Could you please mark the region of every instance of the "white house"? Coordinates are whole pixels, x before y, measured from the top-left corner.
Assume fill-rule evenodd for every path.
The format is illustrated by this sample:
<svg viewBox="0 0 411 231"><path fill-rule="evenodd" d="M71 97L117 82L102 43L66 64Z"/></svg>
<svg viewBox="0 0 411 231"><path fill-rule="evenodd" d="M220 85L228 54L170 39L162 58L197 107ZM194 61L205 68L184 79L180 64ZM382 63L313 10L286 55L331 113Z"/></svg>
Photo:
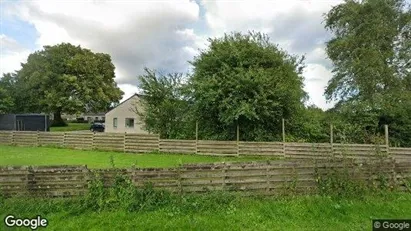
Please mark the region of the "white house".
<svg viewBox="0 0 411 231"><path fill-rule="evenodd" d="M135 111L135 108L141 106L141 95L135 94L129 98L121 103L116 107L109 111L105 115L105 132L114 133L145 133L149 133L143 129L143 125L139 117Z"/></svg>

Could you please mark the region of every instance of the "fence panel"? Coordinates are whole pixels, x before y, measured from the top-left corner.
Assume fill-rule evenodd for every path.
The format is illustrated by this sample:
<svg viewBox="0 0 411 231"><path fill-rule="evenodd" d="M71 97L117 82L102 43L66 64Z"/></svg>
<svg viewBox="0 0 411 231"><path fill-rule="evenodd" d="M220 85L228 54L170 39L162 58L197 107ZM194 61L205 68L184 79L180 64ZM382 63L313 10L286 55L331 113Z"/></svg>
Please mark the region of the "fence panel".
<svg viewBox="0 0 411 231"><path fill-rule="evenodd" d="M203 140L199 140L197 146L198 150L198 154L209 155L217 155L236 156L237 154L237 142L235 141L219 141Z"/></svg>
<svg viewBox="0 0 411 231"><path fill-rule="evenodd" d="M98 150L113 151L124 151L124 144L125 134L113 133L95 133L94 136L93 144L93 148Z"/></svg>
<svg viewBox="0 0 411 231"><path fill-rule="evenodd" d="M390 147L389 150L390 155L396 160L400 162L411 162L411 148L402 148Z"/></svg>
<svg viewBox="0 0 411 231"><path fill-rule="evenodd" d="M41 146L45 146L49 145L56 146L63 146L64 144L64 132L40 132L39 135L38 139L40 147Z"/></svg>
<svg viewBox="0 0 411 231"><path fill-rule="evenodd" d="M26 166L21 166L19 167L0 167L0 190L3 195L8 197L17 195L19 196L26 195L28 194L27 190L28 178L28 167Z"/></svg>
<svg viewBox="0 0 411 231"><path fill-rule="evenodd" d="M89 132L74 132L72 133L65 133L64 136L64 146L72 148L89 150L93 148L93 133Z"/></svg>
<svg viewBox="0 0 411 231"><path fill-rule="evenodd" d="M31 195L36 196L59 197L84 195L87 191L87 181L88 169L84 166L41 166L39 167L33 167L31 171L30 170L31 178L29 175L28 189Z"/></svg>
<svg viewBox="0 0 411 231"><path fill-rule="evenodd" d="M13 144L17 145L18 146L37 146L38 144L38 132L32 131L19 131L17 132L13 132Z"/></svg>
<svg viewBox="0 0 411 231"><path fill-rule="evenodd" d="M331 156L332 152L332 148L330 144L326 143L285 143L285 156L286 158L307 159L321 159L326 158Z"/></svg>
<svg viewBox="0 0 411 231"><path fill-rule="evenodd" d="M127 152L140 153L148 152L159 151L159 136L157 135L145 134L131 134L127 133L125 136L125 151Z"/></svg>
<svg viewBox="0 0 411 231"><path fill-rule="evenodd" d="M239 154L242 155L248 155L269 156L273 156L284 157L284 154L283 143L279 142L239 142Z"/></svg>
<svg viewBox="0 0 411 231"><path fill-rule="evenodd" d="M333 154L338 157L343 157L360 159L364 159L376 157L379 155L388 155L388 150L386 145L361 144L333 144Z"/></svg>
<svg viewBox="0 0 411 231"><path fill-rule="evenodd" d="M10 145L12 144L12 140L13 134L12 132L4 131L0 131L0 144L6 145Z"/></svg>
<svg viewBox="0 0 411 231"><path fill-rule="evenodd" d="M196 153L196 141L194 140L181 140L165 139L161 139L160 142L160 152L171 153L193 154Z"/></svg>

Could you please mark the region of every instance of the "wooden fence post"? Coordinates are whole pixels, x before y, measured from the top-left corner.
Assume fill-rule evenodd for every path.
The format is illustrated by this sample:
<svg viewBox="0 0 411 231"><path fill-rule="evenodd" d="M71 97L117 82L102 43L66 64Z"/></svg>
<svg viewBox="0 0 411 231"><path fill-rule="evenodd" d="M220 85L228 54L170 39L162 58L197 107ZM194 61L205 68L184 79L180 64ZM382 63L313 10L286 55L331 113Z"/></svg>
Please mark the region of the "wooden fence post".
<svg viewBox="0 0 411 231"><path fill-rule="evenodd" d="M385 143L388 148L389 145L389 138L388 129L388 125L384 125L385 135Z"/></svg>
<svg viewBox="0 0 411 231"><path fill-rule="evenodd" d="M285 139L285 121L286 120L282 119L282 137L284 144L286 142Z"/></svg>
<svg viewBox="0 0 411 231"><path fill-rule="evenodd" d="M386 148L387 156L390 156L389 143L389 138L388 129L388 125L384 125L385 136L385 140Z"/></svg>
<svg viewBox="0 0 411 231"><path fill-rule="evenodd" d="M93 132L92 134L91 143L92 144L91 147L92 145L91 150L93 150L95 149L95 134L97 133Z"/></svg>
<svg viewBox="0 0 411 231"><path fill-rule="evenodd" d="M333 126L334 125L330 124L330 142L331 146L333 143Z"/></svg>
<svg viewBox="0 0 411 231"><path fill-rule="evenodd" d="M160 152L161 148L160 150L160 143L161 141L159 133L157 136L158 147L156 148L158 148L158 152Z"/></svg>
<svg viewBox="0 0 411 231"><path fill-rule="evenodd" d="M239 149L239 126L237 123L237 137L236 142L237 140L236 144L237 142L237 156L239 156L239 152L240 154Z"/></svg>
<svg viewBox="0 0 411 231"><path fill-rule="evenodd" d="M12 131L11 134L11 145L15 145L15 131Z"/></svg>
<svg viewBox="0 0 411 231"><path fill-rule="evenodd" d="M194 153L198 154L198 121L196 121L196 152Z"/></svg>
<svg viewBox="0 0 411 231"><path fill-rule="evenodd" d="M63 132L63 147L66 147L66 132Z"/></svg>
<svg viewBox="0 0 411 231"><path fill-rule="evenodd" d="M222 177L222 190L224 191L226 190L226 186L227 170L227 166L225 162L223 164L222 174L223 172Z"/></svg>
<svg viewBox="0 0 411 231"><path fill-rule="evenodd" d="M39 138L40 134L39 135L39 130L37 130L36 139L36 145L37 147L40 146Z"/></svg>
<svg viewBox="0 0 411 231"><path fill-rule="evenodd" d="M123 141L123 151L125 154L126 150L126 142L127 134L128 133L124 132Z"/></svg>
<svg viewBox="0 0 411 231"><path fill-rule="evenodd" d="M266 185L267 183L266 187L266 191L267 193L270 192L271 188L270 187L270 165L267 164L266 169Z"/></svg>
<svg viewBox="0 0 411 231"><path fill-rule="evenodd" d="M286 146L285 131L285 121L283 117L282 122L282 135L283 151L283 155L285 159L286 157Z"/></svg>
<svg viewBox="0 0 411 231"><path fill-rule="evenodd" d="M332 157L334 155L333 142L333 126L334 125L330 124L330 139L331 153Z"/></svg>

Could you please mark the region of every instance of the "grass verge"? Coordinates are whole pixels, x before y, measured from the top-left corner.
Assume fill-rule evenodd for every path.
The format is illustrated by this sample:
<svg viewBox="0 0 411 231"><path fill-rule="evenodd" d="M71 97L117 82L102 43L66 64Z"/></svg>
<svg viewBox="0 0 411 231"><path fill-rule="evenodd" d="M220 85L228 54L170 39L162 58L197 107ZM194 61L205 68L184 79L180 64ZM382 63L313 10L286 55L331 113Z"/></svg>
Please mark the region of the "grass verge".
<svg viewBox="0 0 411 231"><path fill-rule="evenodd" d="M29 165L33 166L50 165L86 165L90 168L107 168L111 167L111 158L112 156L115 166L115 167L122 168L130 167L134 165L137 167L175 167L181 164L192 163L204 163L230 161L242 161L264 160L268 158L260 157L225 157L209 156L174 154L162 154L154 153L140 154L128 153L110 152L78 150L58 148L40 147L31 147L1 146L0 144L0 166L15 165Z"/></svg>
<svg viewBox="0 0 411 231"><path fill-rule="evenodd" d="M133 212L117 209L110 209L99 211L94 211L89 208L85 208L81 199L20 199L16 198L3 200L0 213L3 219L8 213L20 217L34 217L38 215L48 219L49 225L46 230L371 230L371 220L379 218L411 218L411 194L401 193L389 193L382 195L368 195L359 199L337 199L324 196L301 196L281 198L277 197L245 197L233 194L215 192L201 195L186 195L163 199L165 203L148 206Z"/></svg>

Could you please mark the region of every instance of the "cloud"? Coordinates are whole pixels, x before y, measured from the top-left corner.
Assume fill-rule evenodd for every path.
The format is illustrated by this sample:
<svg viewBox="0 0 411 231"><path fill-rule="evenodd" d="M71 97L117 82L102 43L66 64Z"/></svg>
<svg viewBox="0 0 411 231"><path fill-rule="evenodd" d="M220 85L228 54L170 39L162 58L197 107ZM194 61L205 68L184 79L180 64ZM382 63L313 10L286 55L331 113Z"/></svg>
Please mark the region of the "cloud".
<svg viewBox="0 0 411 231"><path fill-rule="evenodd" d="M39 34L36 44L39 49L45 45L52 45L64 42L79 44L96 52L102 52L110 54L116 67L117 83L122 84L136 84L138 74L142 73L144 67L174 71L184 71L188 68L187 61L192 59L193 53L197 48L195 34L185 25L195 22L199 16L199 6L193 1L167 1L161 2L137 1L67 1L61 2L39 1L23 1L10 6L11 15L17 16L34 25Z"/></svg>
<svg viewBox="0 0 411 231"><path fill-rule="evenodd" d="M27 49L23 47L23 46L13 39L3 34L0 34L0 73L4 73L13 72L16 70L20 69L20 64L26 62L27 58L31 51Z"/></svg>
<svg viewBox="0 0 411 231"><path fill-rule="evenodd" d="M250 30L261 31L268 34L272 41L292 54L306 55L307 70L304 72L306 89L310 94L311 100L320 107L328 107L323 96L323 87L330 77L331 62L325 59L324 42L331 36L322 28L323 14L342 1L303 1L299 0L253 1L194 1L190 0L150 1L110 1L91 0L87 1L25 1L7 2L2 9L3 17L15 17L33 26L37 32L37 38L34 42L37 50L46 45L52 45L64 42L79 44L96 52L102 52L110 54L116 67L116 81L125 93L125 98L137 90L137 76L143 73L144 66L166 72L185 72L190 70L189 60L198 54L198 49L204 49L207 45L207 37L221 37L224 32L239 31L245 32ZM8 50L2 49L1 71L17 69L20 62L24 62L28 54L33 51L22 48L10 37L0 40Z"/></svg>
<svg viewBox="0 0 411 231"><path fill-rule="evenodd" d="M308 64L304 71L305 80L305 85L304 90L310 95L310 99L308 104L314 104L319 107L323 109L328 109L334 106L335 102L327 103L323 94L327 85L328 81L331 79L332 75L331 71L327 69L323 66L319 64Z"/></svg>

